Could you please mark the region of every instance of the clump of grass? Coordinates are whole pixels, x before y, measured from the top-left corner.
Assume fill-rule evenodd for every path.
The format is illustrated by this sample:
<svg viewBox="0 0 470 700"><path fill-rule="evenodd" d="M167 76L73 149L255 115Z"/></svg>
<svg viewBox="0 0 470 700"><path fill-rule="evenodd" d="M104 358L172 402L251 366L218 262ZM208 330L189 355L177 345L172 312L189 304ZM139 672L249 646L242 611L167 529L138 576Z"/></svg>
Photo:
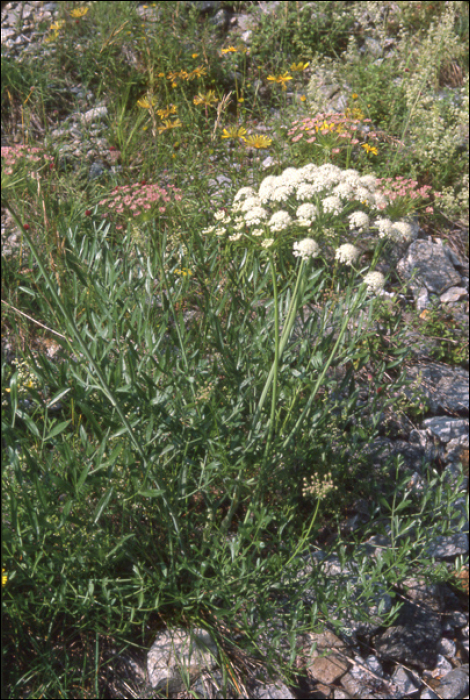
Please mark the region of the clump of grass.
<svg viewBox="0 0 470 700"><path fill-rule="evenodd" d="M12 362L2 355L2 588L4 696L36 695L98 697L106 695L104 666L112 645L149 647L161 627L204 627L215 639L228 676L242 680L238 666L229 660L226 629L243 632L229 643L256 657L264 643L263 661L272 673L292 680L296 634L329 623L327 608L334 605L336 614L359 607L349 593L324 582L320 564L308 582L299 584L301 559L319 539L322 526L333 529L358 497L370 501L375 514L361 535L366 538L390 522L392 545L380 563L370 558L360 564L370 584L364 602L374 602L374 586L392 587L409 575L449 576L426 560L426 543L452 526L449 514L459 493L429 469L430 484L421 494L410 490L410 475L401 461L378 468L366 454L389 414L416 410L400 400L408 340L399 309L385 309L390 282L376 266L385 247L411 233L404 215L418 215L437 177L438 163L418 181L397 155L397 133L411 148L410 113L397 108L390 141L380 132L377 156L353 143L357 114L346 113L349 144L344 151L346 174L332 164L336 143L321 141L324 166L303 153L313 179L299 192L299 161L270 108L282 106L281 119L321 127L319 112L298 114L311 56L320 36L330 37L320 50L333 56L343 45L348 21L339 26L329 2L312 26L298 3L285 3L277 12L284 52L266 53L270 45L281 49L275 23L262 22L263 44L214 46L208 26L179 3L158 4L159 23L140 20L133 4L93 3L86 13L61 2L59 25L45 29L44 55L28 69L39 73L46 64L52 80L77 79L108 104L107 138L120 167L98 181L77 178L74 171L32 170L28 163L2 176L2 202L17 224L29 260L17 255L4 260L2 297L7 304L3 325L16 354ZM50 113L46 94L27 97L11 90L12 109L23 109L24 122ZM54 361L32 346L33 331L55 339L60 350ZM271 623L283 609L283 594L290 598L283 634L267 643ZM357 561L357 541L337 538L336 551ZM233 184L215 200L207 183L221 175ZM371 118L365 92L349 108L362 110L361 125ZM314 587L321 599L317 610L304 606L305 590ZM278 160L267 177L260 164L268 151ZM384 95L396 75L383 63ZM337 139L340 117L327 116L336 126L320 137ZM360 67L351 59L351 79L360 82ZM456 187L460 169L456 167L445 175ZM398 611L397 605L381 617L387 625ZM322 34L322 22L332 23L334 34ZM358 250L367 233L370 249ZM276 128L262 133L263 121ZM417 531L412 542L402 534Z"/></svg>

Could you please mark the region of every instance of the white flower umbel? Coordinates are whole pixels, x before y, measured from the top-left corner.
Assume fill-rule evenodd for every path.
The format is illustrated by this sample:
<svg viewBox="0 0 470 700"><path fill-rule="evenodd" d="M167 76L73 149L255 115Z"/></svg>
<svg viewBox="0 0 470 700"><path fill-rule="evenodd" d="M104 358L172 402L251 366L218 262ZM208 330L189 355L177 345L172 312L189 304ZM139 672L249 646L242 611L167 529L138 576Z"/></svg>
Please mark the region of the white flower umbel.
<svg viewBox="0 0 470 700"><path fill-rule="evenodd" d="M259 236L263 235L264 231L263 229L259 228L252 230L251 233L254 236Z"/></svg>
<svg viewBox="0 0 470 700"><path fill-rule="evenodd" d="M324 212L339 215L342 210L342 206L341 201L337 196L333 195L323 199L322 205Z"/></svg>
<svg viewBox="0 0 470 700"><path fill-rule="evenodd" d="M262 247L267 249L268 248L272 246L274 242L274 239L270 238L271 239L266 239L261 243Z"/></svg>
<svg viewBox="0 0 470 700"><path fill-rule="evenodd" d="M268 213L264 208L260 207L255 207L249 211L245 212L245 220L247 224L252 225L259 225L262 221L266 219L268 215Z"/></svg>
<svg viewBox="0 0 470 700"><path fill-rule="evenodd" d="M354 197L354 189L351 184L345 182L341 182L333 188L332 193L342 199L349 200Z"/></svg>
<svg viewBox="0 0 470 700"><path fill-rule="evenodd" d="M369 205L375 205L375 194L370 192L367 188L361 186L355 187L354 195L354 199L361 202L365 203Z"/></svg>
<svg viewBox="0 0 470 700"><path fill-rule="evenodd" d="M303 260L308 260L306 259L312 258L318 255L320 251L318 244L312 238L306 238L299 242L295 242L293 246L293 254L295 257L299 257Z"/></svg>
<svg viewBox="0 0 470 700"><path fill-rule="evenodd" d="M363 279L363 282L368 286L368 291L376 294L382 290L384 286L385 280L384 276L379 272L375 271L367 273Z"/></svg>
<svg viewBox="0 0 470 700"><path fill-rule="evenodd" d="M375 208L379 210L383 210L387 207L389 202L387 197L381 193L377 192L373 194L374 206Z"/></svg>
<svg viewBox="0 0 470 700"><path fill-rule="evenodd" d="M368 189L372 192L374 192L377 183L377 179L375 175L370 174L368 175L364 175L359 178L359 182L362 186L367 188Z"/></svg>
<svg viewBox="0 0 470 700"><path fill-rule="evenodd" d="M350 266L356 261L360 254L360 250L352 244L343 244L336 250L335 257L339 262Z"/></svg>
<svg viewBox="0 0 470 700"><path fill-rule="evenodd" d="M242 237L242 233L238 233L236 234L230 235L229 238L230 241L237 241Z"/></svg>
<svg viewBox="0 0 470 700"><path fill-rule="evenodd" d="M246 199L248 197L254 196L255 192L255 190L251 187L242 187L236 194L234 198L234 204L242 199Z"/></svg>
<svg viewBox="0 0 470 700"><path fill-rule="evenodd" d="M391 231L389 235L395 241L399 242L403 241L406 242L412 242L413 238L413 231L411 226L409 223L402 221L393 223Z"/></svg>
<svg viewBox="0 0 470 700"><path fill-rule="evenodd" d="M262 182L259 188L259 197L262 203L267 203L269 200L273 191L278 187L282 185L282 182L280 178L275 176L267 176Z"/></svg>
<svg viewBox="0 0 470 700"><path fill-rule="evenodd" d="M360 232L368 230L370 222L367 213L360 211L356 211L358 212L354 212L348 216L350 229L358 230Z"/></svg>
<svg viewBox="0 0 470 700"><path fill-rule="evenodd" d="M297 200L302 201L313 198L317 193L318 191L313 184L303 182L297 187L296 196Z"/></svg>
<svg viewBox="0 0 470 700"><path fill-rule="evenodd" d="M267 224L271 231L280 231L286 229L292 222L290 215L285 211L281 210L273 214Z"/></svg>
<svg viewBox="0 0 470 700"><path fill-rule="evenodd" d="M254 195L249 197L243 202L238 205L238 210L242 212L246 212L256 207L261 207L261 201L258 196Z"/></svg>
<svg viewBox="0 0 470 700"><path fill-rule="evenodd" d="M271 193L269 200L273 202L285 202L293 192L293 187L289 185L282 185L275 188Z"/></svg>
<svg viewBox="0 0 470 700"><path fill-rule="evenodd" d="M374 224L377 228L379 233L379 237L383 238L391 234L392 224L391 219L381 218L376 220L375 220Z"/></svg>
<svg viewBox="0 0 470 700"><path fill-rule="evenodd" d="M318 208L314 205L310 203L306 203L301 205L297 208L296 215L299 219L303 220L307 220L311 222L315 219L318 214Z"/></svg>

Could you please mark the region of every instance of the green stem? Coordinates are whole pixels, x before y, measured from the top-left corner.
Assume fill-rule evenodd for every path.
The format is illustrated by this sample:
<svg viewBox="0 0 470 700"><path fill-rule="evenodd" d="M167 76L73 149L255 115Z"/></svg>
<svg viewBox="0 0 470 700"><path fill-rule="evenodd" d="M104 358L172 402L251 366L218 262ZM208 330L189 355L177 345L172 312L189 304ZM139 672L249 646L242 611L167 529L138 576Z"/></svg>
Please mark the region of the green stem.
<svg viewBox="0 0 470 700"><path fill-rule="evenodd" d="M326 373L335 357L338 348L341 343L349 321L357 307L363 295L361 294L357 294L353 306L345 315L343 323L338 337L336 342L324 367L322 372L318 378L311 395L301 415L289 435L285 440L283 444L284 449L287 447L290 441L298 431L317 393L323 382Z"/></svg>
<svg viewBox="0 0 470 700"><path fill-rule="evenodd" d="M300 296L298 292L302 276L304 264L304 260L301 261L295 288L292 297L285 324L280 341L279 346L278 363L281 358L288 339L290 335L295 319L298 306L298 300ZM265 402L269 390L274 378L274 373L277 371L276 360L272 366L269 373L252 422L252 427L249 436L250 440Z"/></svg>
<svg viewBox="0 0 470 700"><path fill-rule="evenodd" d="M271 268L272 276L274 301L275 327L275 354L273 366L274 370L273 375L273 381L272 400L268 439L267 440L264 458L264 463L266 461L271 443L274 429L276 404L277 402L277 385L279 362L279 321L278 294L274 256L270 253Z"/></svg>
<svg viewBox="0 0 470 700"><path fill-rule="evenodd" d="M130 438L131 442L138 453L145 468L145 474L142 486L144 489L151 465L147 460L144 452L135 435L114 394L108 385L100 369L89 351L86 343L82 338L74 320L64 306L44 267L39 255L30 237L16 213L9 204L5 203L5 207L9 210L11 214L29 245L40 271L44 278L47 286L57 306L60 310L81 351L98 378L103 392L115 409ZM160 485L155 477L152 477L160 495L165 508L173 523L183 554L184 550L180 529L177 518L168 502Z"/></svg>
<svg viewBox="0 0 470 700"><path fill-rule="evenodd" d="M292 554L287 562L282 566L285 570L290 563L296 556L302 548L309 536L316 519L320 503L320 499L317 499L317 503L310 523L305 536L301 537L298 545L295 550Z"/></svg>
<svg viewBox="0 0 470 700"><path fill-rule="evenodd" d="M278 366L284 349L291 332L295 319L299 300L303 286L299 288L303 277L304 260L301 261L294 291L286 318L286 323L279 341L279 322L277 288L274 265L271 258L275 301L274 305L275 317L275 357L252 421L252 425L248 437L246 451L250 448L256 426L273 380L277 383ZM246 469L246 464L238 474L230 508L221 526L221 530L226 532L230 526L235 511L238 506L244 473ZM273 399L269 424L269 435L259 479L257 492L259 491L266 465L270 439L272 438L275 417L276 399L276 388L273 393ZM252 504L257 500L253 497Z"/></svg>

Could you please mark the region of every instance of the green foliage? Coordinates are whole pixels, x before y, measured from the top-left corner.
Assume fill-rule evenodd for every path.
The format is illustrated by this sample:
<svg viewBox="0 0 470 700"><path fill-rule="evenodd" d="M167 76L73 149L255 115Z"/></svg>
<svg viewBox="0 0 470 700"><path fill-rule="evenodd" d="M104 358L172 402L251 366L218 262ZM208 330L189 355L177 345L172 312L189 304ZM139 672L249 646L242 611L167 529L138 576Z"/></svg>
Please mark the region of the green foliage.
<svg viewBox="0 0 470 700"><path fill-rule="evenodd" d="M261 16L259 26L253 36L252 50L264 67L275 71L286 67L286 63L290 61L308 60L316 54L328 56L336 56L346 49L349 35L354 19L348 8L348 3L325 0L317 3L294 3L284 2L279 4L274 11Z"/></svg>
<svg viewBox="0 0 470 700"><path fill-rule="evenodd" d="M434 340L435 344L430 351L431 357L437 361L446 363L455 366L468 367L469 357L469 351L468 342L463 335L459 338L456 321L452 315L444 310L437 307L432 307L424 312L416 321L420 331L423 335Z"/></svg>

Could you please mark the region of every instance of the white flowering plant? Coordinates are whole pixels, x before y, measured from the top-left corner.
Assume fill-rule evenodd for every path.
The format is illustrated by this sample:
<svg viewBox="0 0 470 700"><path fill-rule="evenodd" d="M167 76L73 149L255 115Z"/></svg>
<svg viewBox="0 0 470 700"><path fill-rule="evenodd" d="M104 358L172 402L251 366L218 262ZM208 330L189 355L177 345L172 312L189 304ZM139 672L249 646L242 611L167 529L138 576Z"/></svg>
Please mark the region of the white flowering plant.
<svg viewBox="0 0 470 700"><path fill-rule="evenodd" d="M292 244L299 236L311 238L319 245L318 255L332 259L332 249L337 249L333 256L337 261L350 265L359 261L361 249L373 247L377 253L375 260L387 240L394 242L405 241L411 242L414 234L410 225L407 221L395 221L386 217L388 207L396 204L396 189L386 188L384 193L383 181L370 174L362 175L354 169L342 169L329 163L320 166L310 163L300 168L288 167L279 176L270 175L264 178L257 191L252 187L242 187L235 195L231 209L214 214L218 225L206 228L203 233L214 234L242 248L255 247L259 250L286 251L292 250ZM339 247L353 244L358 253L352 254L351 249L344 249L338 254ZM426 195L427 190L419 193L421 197Z"/></svg>

